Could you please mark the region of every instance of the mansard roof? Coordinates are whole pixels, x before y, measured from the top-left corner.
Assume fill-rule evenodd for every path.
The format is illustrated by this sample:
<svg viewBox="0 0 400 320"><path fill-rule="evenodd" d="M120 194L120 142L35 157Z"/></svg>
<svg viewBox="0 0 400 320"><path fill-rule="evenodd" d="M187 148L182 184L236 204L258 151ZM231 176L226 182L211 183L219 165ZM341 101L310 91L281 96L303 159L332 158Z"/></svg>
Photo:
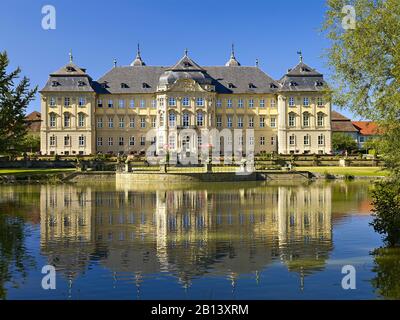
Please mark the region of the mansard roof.
<svg viewBox="0 0 400 320"><path fill-rule="evenodd" d="M291 69L282 77L280 81L281 87L280 91L324 91L328 90L327 84L324 80L322 74L317 71L301 61L301 62Z"/></svg>
<svg viewBox="0 0 400 320"><path fill-rule="evenodd" d="M48 81L44 87L41 92L53 91L54 92L72 91L81 92L94 92L96 85L89 75L86 73L86 69L80 67L76 65L71 61L71 62L54 72L50 74Z"/></svg>

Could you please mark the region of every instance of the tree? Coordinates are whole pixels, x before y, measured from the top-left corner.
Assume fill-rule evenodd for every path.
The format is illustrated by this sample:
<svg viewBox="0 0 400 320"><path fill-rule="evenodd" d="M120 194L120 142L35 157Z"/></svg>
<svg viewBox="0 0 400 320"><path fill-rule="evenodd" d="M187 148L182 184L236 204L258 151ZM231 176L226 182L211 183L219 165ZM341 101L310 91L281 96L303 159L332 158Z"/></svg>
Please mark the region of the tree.
<svg viewBox="0 0 400 320"><path fill-rule="evenodd" d="M357 144L355 140L350 136L346 134L342 133L333 133L332 138L332 146L335 152L336 151L346 151L350 152L354 150L357 150Z"/></svg>
<svg viewBox="0 0 400 320"><path fill-rule="evenodd" d="M36 152L40 150L40 137L37 135L31 134L27 134L24 139L23 145L23 149L25 152L29 152L31 153Z"/></svg>
<svg viewBox="0 0 400 320"><path fill-rule="evenodd" d="M347 108L364 118L377 121L383 134L382 144L381 148L387 160L388 167L395 174L399 173L400 163L400 154L394 146L399 146L400 141L400 6L399 0L327 0L328 9L323 29L331 43L327 53L328 62L333 71L334 103ZM342 12L346 5L350 5L355 8L356 21L355 28L346 30L342 23L346 17Z"/></svg>
<svg viewBox="0 0 400 320"><path fill-rule="evenodd" d="M21 70L19 68L7 74L7 68L9 64L9 60L6 52L0 52L0 152L8 154L17 152L23 148L24 140L26 133L25 111L29 103L33 100L37 90L37 87L32 90L29 89L30 85L29 78L23 77L19 83L15 84L16 79L18 78Z"/></svg>

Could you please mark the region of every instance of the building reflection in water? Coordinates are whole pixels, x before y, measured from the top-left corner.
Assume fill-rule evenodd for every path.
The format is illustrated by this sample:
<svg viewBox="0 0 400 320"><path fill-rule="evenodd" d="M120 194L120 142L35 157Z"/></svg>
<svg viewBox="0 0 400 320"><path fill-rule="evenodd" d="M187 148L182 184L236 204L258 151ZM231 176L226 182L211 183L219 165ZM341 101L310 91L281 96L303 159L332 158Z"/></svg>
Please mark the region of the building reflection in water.
<svg viewBox="0 0 400 320"><path fill-rule="evenodd" d="M261 273L273 263L285 263L289 271L298 273L300 286L304 286L304 276L323 269L332 247L331 205L332 186L315 184L308 186L284 186L280 187L254 186L232 189L221 188L186 190L159 190L142 192L131 190L105 191L95 187L59 186L42 186L40 198L41 216L41 252L48 257L49 264L55 265L72 286L75 278L87 270L89 263L97 261L110 271L115 282L128 281L135 284L140 295L140 285L149 277L162 273L174 276L183 288L189 288L193 279L206 276L224 276L234 287L239 276L253 276L255 281L259 281Z"/></svg>

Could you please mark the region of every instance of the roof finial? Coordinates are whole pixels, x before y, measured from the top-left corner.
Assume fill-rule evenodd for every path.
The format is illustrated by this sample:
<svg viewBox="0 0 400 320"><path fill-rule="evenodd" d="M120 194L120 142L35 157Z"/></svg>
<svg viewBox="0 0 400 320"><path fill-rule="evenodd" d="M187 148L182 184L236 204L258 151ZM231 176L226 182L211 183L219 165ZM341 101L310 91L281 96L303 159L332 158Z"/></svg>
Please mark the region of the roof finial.
<svg viewBox="0 0 400 320"><path fill-rule="evenodd" d="M114 58L113 62L114 66L114 68L117 67L117 60Z"/></svg>
<svg viewBox="0 0 400 320"><path fill-rule="evenodd" d="M259 60L257 57L255 61L255 65L258 69L259 65Z"/></svg>
<svg viewBox="0 0 400 320"><path fill-rule="evenodd" d="M234 43L232 43L231 46L231 58L235 58L234 45Z"/></svg>
<svg viewBox="0 0 400 320"><path fill-rule="evenodd" d="M184 52L184 55L187 56L188 56L188 49L186 48Z"/></svg>
<svg viewBox="0 0 400 320"><path fill-rule="evenodd" d="M299 55L300 59L300 63L303 63L303 55L301 50L296 53Z"/></svg>
<svg viewBox="0 0 400 320"><path fill-rule="evenodd" d="M69 62L72 63L73 63L73 61L72 48L69 53Z"/></svg>
<svg viewBox="0 0 400 320"><path fill-rule="evenodd" d="M137 58L141 58L140 49L140 45L138 42L137 47Z"/></svg>

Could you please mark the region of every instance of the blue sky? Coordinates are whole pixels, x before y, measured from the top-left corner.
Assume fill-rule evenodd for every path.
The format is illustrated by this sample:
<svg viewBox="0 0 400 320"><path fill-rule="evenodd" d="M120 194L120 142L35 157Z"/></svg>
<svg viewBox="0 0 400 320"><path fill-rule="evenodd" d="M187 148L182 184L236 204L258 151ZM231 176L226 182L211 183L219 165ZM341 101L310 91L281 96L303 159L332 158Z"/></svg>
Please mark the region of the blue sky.
<svg viewBox="0 0 400 320"><path fill-rule="evenodd" d="M275 79L279 79L287 69L298 63L297 51L301 49L306 63L322 72L329 78L329 72L323 54L329 43L319 31L324 18L325 0L287 0L283 1L261 0L208 0L196 1L170 0L156 1L152 0L140 1L131 0L95 1L68 1L50 0L44 1L2 0L0 15L0 51L7 50L11 63L11 69L19 65L33 84L43 88L49 74L68 62L68 52L72 49L75 64L86 68L92 78L97 79L109 70L113 64L113 58L117 59L118 65L127 65L134 59L137 43L140 42L143 60L149 65L172 65L183 55L184 49L188 48L190 56L201 65L223 65L229 58L231 43L235 44L237 58L244 65L254 65L257 57L260 62L260 67ZM56 30L45 30L40 26L43 16L41 12L42 6L52 4L56 9ZM28 111L40 109L39 96L30 106ZM346 115L351 114L343 110Z"/></svg>

